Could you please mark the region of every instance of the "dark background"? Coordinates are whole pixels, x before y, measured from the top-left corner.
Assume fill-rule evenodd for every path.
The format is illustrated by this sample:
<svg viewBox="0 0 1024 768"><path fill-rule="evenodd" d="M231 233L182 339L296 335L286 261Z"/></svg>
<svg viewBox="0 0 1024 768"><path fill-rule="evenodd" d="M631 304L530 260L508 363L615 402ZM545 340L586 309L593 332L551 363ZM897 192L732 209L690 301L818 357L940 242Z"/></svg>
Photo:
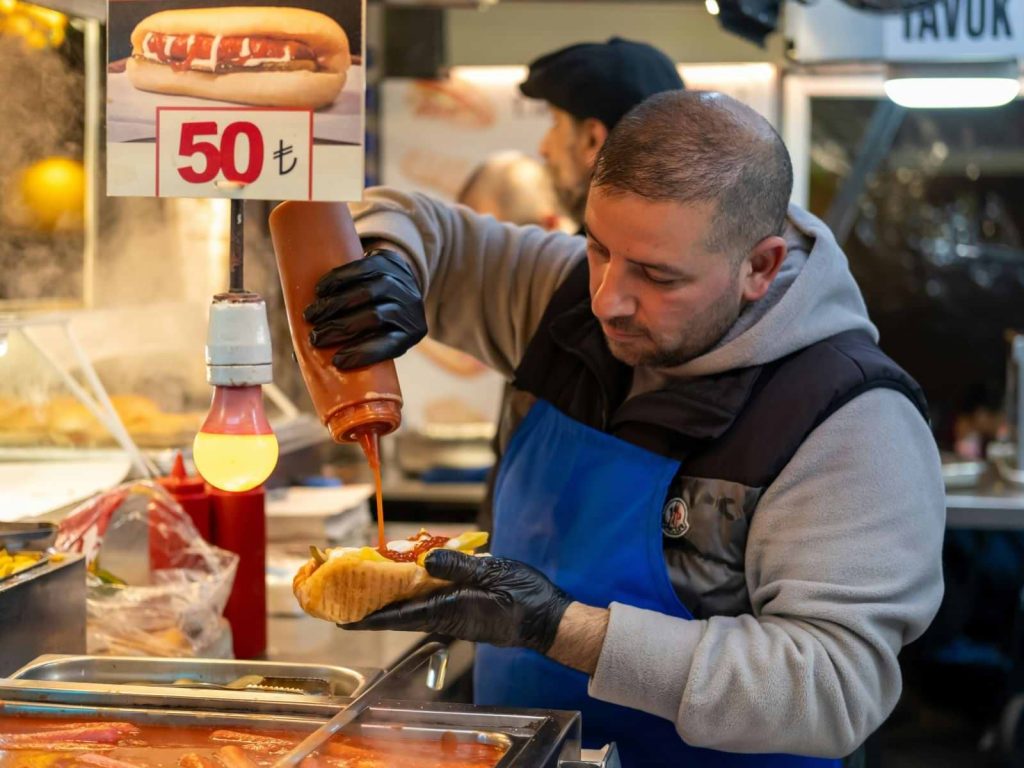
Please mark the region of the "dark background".
<svg viewBox="0 0 1024 768"><path fill-rule="evenodd" d="M110 0L108 22L109 60L114 61L131 55L130 35L135 26L145 17L163 10L191 8L224 7L240 4L222 0ZM287 4L279 0L244 0L245 6L296 7L318 11L336 20L348 36L350 49L354 56L360 56L362 48L362 4L357 0L288 0Z"/></svg>
<svg viewBox="0 0 1024 768"><path fill-rule="evenodd" d="M880 347L919 381L928 397L936 436L943 448L952 448L952 423L958 414L970 413L980 405L996 412L1002 408L1009 346L1003 332L1024 329L1024 154L1024 100L993 109L908 110L885 159L867 179L852 232L842 245L880 335ZM876 103L867 99L816 98L813 102L810 210L823 216L841 179L838 169L850 166Z"/></svg>
<svg viewBox="0 0 1024 768"><path fill-rule="evenodd" d="M929 400L933 427L941 447L952 449L956 420L982 409L1003 417L1009 330L1024 331L1024 152L1024 100L993 109L908 110L878 166L869 174L857 200L853 228L842 244L880 336L881 347L920 382ZM1018 708L1024 700L1024 531L951 529L946 532L943 560L945 593L938 615L924 636L904 650L900 657L905 683L901 704L869 744L869 765L891 768L1020 768L1024 765L1024 725ZM869 99L817 98L812 101L810 210L823 216L852 168L878 102Z"/></svg>

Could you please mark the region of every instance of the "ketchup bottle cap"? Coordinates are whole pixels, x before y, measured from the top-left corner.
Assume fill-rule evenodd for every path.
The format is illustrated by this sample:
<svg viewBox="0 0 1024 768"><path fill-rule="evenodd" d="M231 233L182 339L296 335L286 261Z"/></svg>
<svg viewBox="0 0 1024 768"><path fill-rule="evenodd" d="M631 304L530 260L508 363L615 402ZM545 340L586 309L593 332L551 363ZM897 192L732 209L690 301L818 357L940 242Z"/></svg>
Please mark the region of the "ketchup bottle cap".
<svg viewBox="0 0 1024 768"><path fill-rule="evenodd" d="M170 474L157 479L158 483L173 495L178 496L197 494L205 494L205 483L199 475L188 476L183 457L180 451L176 455Z"/></svg>

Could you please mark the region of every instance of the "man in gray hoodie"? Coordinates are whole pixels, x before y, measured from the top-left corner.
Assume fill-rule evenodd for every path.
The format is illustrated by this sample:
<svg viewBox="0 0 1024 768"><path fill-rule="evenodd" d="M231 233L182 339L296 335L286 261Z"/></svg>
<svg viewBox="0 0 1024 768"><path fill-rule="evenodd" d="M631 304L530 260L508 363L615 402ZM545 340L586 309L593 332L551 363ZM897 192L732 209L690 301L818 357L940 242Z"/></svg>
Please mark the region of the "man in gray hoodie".
<svg viewBox="0 0 1024 768"><path fill-rule="evenodd" d="M429 573L454 582L450 589L376 612L353 628L437 631L480 643L475 675L477 703L581 710L586 745L617 741L627 765L746 766L830 765L856 748L889 715L901 691L898 651L925 631L940 603L944 494L938 455L918 385L877 348L877 336L842 252L823 222L788 202L793 177L787 151L770 125L752 110L721 94L671 92L652 97L622 119L601 151L586 207L587 239L510 226L418 195L371 189L355 217L370 256L326 275L308 312L315 344L342 347L337 364L355 366L399 354L424 333L478 357L514 380L518 406L502 430L507 443L496 488L492 558L473 558L437 549L424 560Z"/></svg>

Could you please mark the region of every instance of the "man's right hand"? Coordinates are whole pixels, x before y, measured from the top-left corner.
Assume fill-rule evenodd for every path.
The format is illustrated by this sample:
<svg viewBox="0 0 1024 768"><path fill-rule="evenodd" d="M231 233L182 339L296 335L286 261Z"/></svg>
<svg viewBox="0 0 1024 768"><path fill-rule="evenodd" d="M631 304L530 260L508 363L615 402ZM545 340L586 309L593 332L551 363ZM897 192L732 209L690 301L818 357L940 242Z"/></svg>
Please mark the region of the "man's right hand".
<svg viewBox="0 0 1024 768"><path fill-rule="evenodd" d="M426 335L427 327L421 292L411 269L399 254L385 249L374 249L363 258L333 269L319 280L315 289L317 300L304 310L304 319L313 325L309 339L318 348L339 348L331 360L340 369L358 368L400 356Z"/></svg>

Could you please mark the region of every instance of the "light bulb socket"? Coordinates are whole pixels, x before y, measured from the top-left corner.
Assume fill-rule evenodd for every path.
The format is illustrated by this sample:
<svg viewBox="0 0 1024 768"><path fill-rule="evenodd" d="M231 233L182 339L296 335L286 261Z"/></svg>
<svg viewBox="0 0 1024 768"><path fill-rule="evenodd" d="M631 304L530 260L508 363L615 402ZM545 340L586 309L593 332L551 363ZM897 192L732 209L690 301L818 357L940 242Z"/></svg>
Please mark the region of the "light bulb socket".
<svg viewBox="0 0 1024 768"><path fill-rule="evenodd" d="M246 292L216 294L210 307L206 350L207 382L216 386L245 386L266 384L272 382L272 346L265 302L258 294Z"/></svg>

